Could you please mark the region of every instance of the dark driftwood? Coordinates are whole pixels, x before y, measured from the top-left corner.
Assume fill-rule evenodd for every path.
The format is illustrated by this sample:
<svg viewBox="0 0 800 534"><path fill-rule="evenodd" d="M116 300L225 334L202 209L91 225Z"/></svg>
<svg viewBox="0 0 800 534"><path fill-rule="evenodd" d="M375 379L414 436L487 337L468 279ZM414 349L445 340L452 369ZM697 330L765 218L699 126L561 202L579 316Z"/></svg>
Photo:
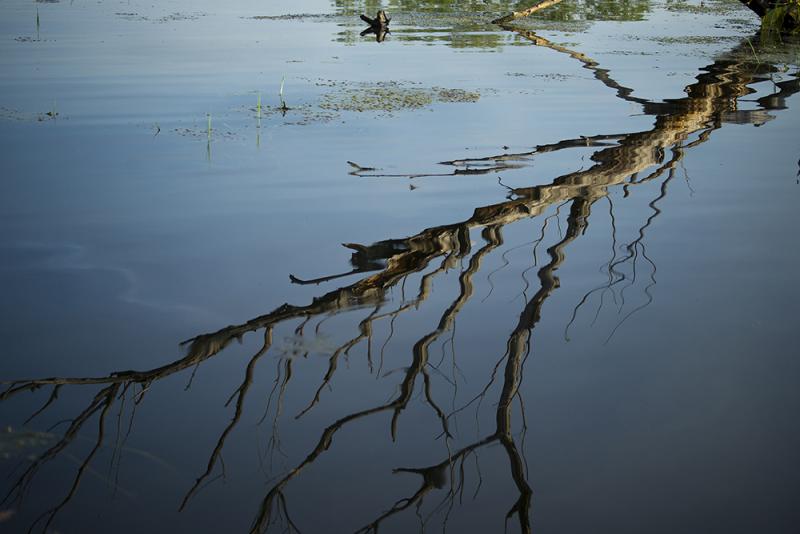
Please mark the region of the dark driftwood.
<svg viewBox="0 0 800 534"><path fill-rule="evenodd" d="M389 31L388 26L391 20L382 9L377 13L374 19L362 14L360 18L370 26L359 34L363 36L375 33L377 42L382 42Z"/></svg>

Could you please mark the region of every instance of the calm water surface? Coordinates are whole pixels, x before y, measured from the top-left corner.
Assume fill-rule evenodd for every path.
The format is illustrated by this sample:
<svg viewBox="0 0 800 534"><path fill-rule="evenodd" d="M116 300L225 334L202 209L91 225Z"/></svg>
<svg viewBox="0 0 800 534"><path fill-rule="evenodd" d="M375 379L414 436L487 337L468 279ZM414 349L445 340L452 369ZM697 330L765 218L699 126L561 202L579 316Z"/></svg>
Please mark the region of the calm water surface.
<svg viewBox="0 0 800 534"><path fill-rule="evenodd" d="M62 533L207 532L795 532L800 521L800 390L797 208L800 197L800 45L762 40L756 20L736 1L569 2L510 28L487 23L513 3L389 1L390 35L363 35L357 13L375 14L379 3L312 0L301 2L40 2L8 0L0 4L0 300L2 341L0 413L1 531Z"/></svg>

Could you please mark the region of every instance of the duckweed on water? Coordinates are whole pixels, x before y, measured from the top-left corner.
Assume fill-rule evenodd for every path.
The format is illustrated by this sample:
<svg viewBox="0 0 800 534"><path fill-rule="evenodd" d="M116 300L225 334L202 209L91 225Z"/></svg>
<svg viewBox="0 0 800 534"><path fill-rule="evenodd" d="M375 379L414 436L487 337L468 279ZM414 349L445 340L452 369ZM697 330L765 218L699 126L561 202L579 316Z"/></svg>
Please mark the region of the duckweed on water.
<svg viewBox="0 0 800 534"><path fill-rule="evenodd" d="M437 103L473 103L479 101L480 93L460 89L408 87L399 82L382 82L374 85L364 85L345 87L333 92L323 95L319 107L324 110L339 112L345 111L356 112L366 112L391 113L400 111L421 109Z"/></svg>
<svg viewBox="0 0 800 534"><path fill-rule="evenodd" d="M22 429L14 429L8 427L0 432L0 460L5 460L21 456L25 457L33 452L52 445L55 441L56 436L53 434Z"/></svg>
<svg viewBox="0 0 800 534"><path fill-rule="evenodd" d="M38 113L25 112L0 106L0 120L25 121L38 122L42 122L61 118L61 114L57 111L54 103L51 109L46 112L36 112Z"/></svg>
<svg viewBox="0 0 800 534"><path fill-rule="evenodd" d="M711 45L727 42L736 43L741 39L736 36L714 36L692 35L684 36L663 36L653 37L648 40L664 46L685 45Z"/></svg>
<svg viewBox="0 0 800 534"><path fill-rule="evenodd" d="M159 17L153 17L147 16L134 12L117 12L115 15L125 20L134 21L158 23L162 24L171 22L190 21L195 21L203 17L207 16L207 13L201 12L191 12L187 13L175 12Z"/></svg>

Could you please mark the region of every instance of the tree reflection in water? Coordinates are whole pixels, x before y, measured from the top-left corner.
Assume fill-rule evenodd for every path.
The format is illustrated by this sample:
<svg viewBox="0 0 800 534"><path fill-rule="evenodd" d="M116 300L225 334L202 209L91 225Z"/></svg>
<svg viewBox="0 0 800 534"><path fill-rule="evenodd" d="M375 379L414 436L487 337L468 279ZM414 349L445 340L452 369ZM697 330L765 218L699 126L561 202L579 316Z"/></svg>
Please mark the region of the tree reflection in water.
<svg viewBox="0 0 800 534"><path fill-rule="evenodd" d="M369 307L373 310L359 322L352 337L330 352L325 373L311 400L295 417L302 418L318 405L336 373L341 359L367 339L370 371L382 375L383 347L377 363L372 354L373 325L384 320L393 323L400 314L414 311L430 294L431 280L464 259L469 259L458 280L458 293L430 331L414 343L410 362L391 400L344 415L323 429L307 455L277 479L265 493L251 526L251 533L264 532L274 525L298 531L283 490L330 448L335 434L353 422L382 413L391 413L390 433L396 439L399 419L415 394L420 394L436 417L448 453L437 463L428 466L395 468L396 473L414 473L420 478L417 490L380 510L365 524L352 526L359 532L376 532L384 521L413 507L418 513L424 499L436 490L446 489L430 514L443 513L445 526L465 487L465 461L492 444L499 444L508 456L508 473L519 495L506 511L505 522L516 521L522 532L531 532L531 491L522 451L515 441L514 428L525 430L524 420L515 423L513 406L516 399L524 419L523 399L519 392L525 361L531 352L533 331L541 317L544 303L560 284L556 271L565 263L567 246L585 233L593 207L603 198L608 203L613 241L612 255L603 266L608 282L587 292L575 307L565 335L584 305L599 298L595 320L607 296L624 307L625 289L635 283L640 269L649 269L645 303L627 313L609 334L651 301L657 265L647 254L644 236L661 212L659 206L685 152L708 140L712 132L726 123L760 124L772 118L768 111L784 108L786 97L800 91L797 75L775 84L775 93L756 100L757 109L739 110L737 100L754 91L748 86L769 77L776 67L746 58L747 42L702 70L683 98L654 103L631 95L633 91L613 81L608 72L586 57L553 44L522 29L518 33L535 44L570 54L591 70L599 81L616 90L617 96L641 105L645 113L656 117L653 127L646 131L592 136L536 147L530 152L444 162L454 170L440 175L481 174L524 167L539 154L579 147L597 147L591 167L557 177L546 185L509 189L507 201L480 207L465 221L425 229L409 238L384 240L369 246L351 244L353 270L308 281L293 277L295 283L319 283L357 274L361 279L321 295L307 305L283 305L265 315L187 340L187 356L148 371L125 370L98 377L58 377L7 382L0 399L4 401L23 392L49 388L41 408L28 419L28 423L58 402L63 388L95 388L94 396L49 449L31 461L11 487L4 501L20 500L31 487L40 468L63 453L89 425L96 425L93 447L82 460L66 494L36 519L30 530L47 531L58 513L68 505L106 437L108 417L113 407L134 412L155 382L201 365L247 334L260 332L264 340L248 362L241 382L225 404L233 406L233 417L221 432L203 471L187 491L180 506L183 510L198 490L213 479L220 466L225 443L242 418L258 361L270 352L274 327L295 320L302 321L295 331L299 336L310 321ZM542 220L541 237L533 244L536 271L539 287L524 305L491 374L485 378L478 395L448 412L434 400L431 376L439 368L429 360L430 346L453 327L456 317L474 293L473 280L486 257L503 244L502 229L519 221L538 217L554 206L558 211ZM639 228L638 235L618 253L610 188L621 187L627 197L640 184L660 182L657 196L649 202L651 213ZM452 448L451 423L458 414L487 398L498 383L493 429L460 448ZM262 420L273 412L272 449L279 448L278 423L286 389L292 377L292 358L280 359L278 375ZM536 251L550 222L564 205L569 207L564 234L547 249L548 262L539 267ZM416 297L389 311L382 311L391 290L416 273L422 273ZM484 244L473 253L469 231L480 228ZM379 171L357 167L353 175L381 177ZM412 178L431 175L406 174Z"/></svg>

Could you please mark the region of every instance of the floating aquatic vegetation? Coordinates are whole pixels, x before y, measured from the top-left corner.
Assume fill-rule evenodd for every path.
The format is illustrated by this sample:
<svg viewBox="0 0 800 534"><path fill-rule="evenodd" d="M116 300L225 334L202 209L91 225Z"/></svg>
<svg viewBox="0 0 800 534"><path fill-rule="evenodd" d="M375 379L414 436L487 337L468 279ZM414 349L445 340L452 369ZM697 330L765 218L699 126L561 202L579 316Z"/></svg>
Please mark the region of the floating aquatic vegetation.
<svg viewBox="0 0 800 534"><path fill-rule="evenodd" d="M279 104L274 106L264 105L257 96L256 107L246 106L241 107L248 113L255 113L257 119L279 116L284 119L282 125L303 125L328 122L342 118L343 112L372 113L379 116L390 115L397 112L419 110L436 104L459 103L474 103L480 99L482 93L456 88L430 87L421 87L409 82L389 81L373 83L353 82L324 79L312 80L305 78L315 86L329 89L313 102L302 102L289 107L283 98L284 81L279 92ZM184 134L191 135L191 131L187 129Z"/></svg>
<svg viewBox="0 0 800 534"><path fill-rule="evenodd" d="M152 17L141 15L135 12L118 12L114 14L126 20L159 23L164 23L180 21L194 21L206 16L208 14L201 12L195 12L187 13L175 12L159 17Z"/></svg>
<svg viewBox="0 0 800 534"><path fill-rule="evenodd" d="M375 112L387 114L405 110L415 110L425 108L437 103L474 103L480 99L480 93L458 89L453 89L437 87L426 88L408 85L401 82L389 81L375 84L341 84L338 89L324 95L319 105L321 109L339 112L347 111L352 112Z"/></svg>
<svg viewBox="0 0 800 534"><path fill-rule="evenodd" d="M61 114L57 111L55 101L52 107L49 111L45 112L29 113L18 110L0 106L0 120L28 121L35 122L43 122L56 119L61 117Z"/></svg>
<svg viewBox="0 0 800 534"><path fill-rule="evenodd" d="M689 2L685 0L668 0L665 7L668 11L701 14L726 15L738 11L741 7L733 2L728 2L721 0L715 0L699 2Z"/></svg>
<svg viewBox="0 0 800 534"><path fill-rule="evenodd" d="M55 434L34 431L23 429L14 429L10 426L0 431L0 460L6 460L14 458L27 457L34 457L43 449L55 443L58 438Z"/></svg>
<svg viewBox="0 0 800 534"><path fill-rule="evenodd" d="M329 336L323 333L317 333L312 336L307 336L300 334L284 338L280 346L276 347L278 351L283 357L288 358L311 354L319 354L326 355L331 353L336 350L337 346L333 339Z"/></svg>

